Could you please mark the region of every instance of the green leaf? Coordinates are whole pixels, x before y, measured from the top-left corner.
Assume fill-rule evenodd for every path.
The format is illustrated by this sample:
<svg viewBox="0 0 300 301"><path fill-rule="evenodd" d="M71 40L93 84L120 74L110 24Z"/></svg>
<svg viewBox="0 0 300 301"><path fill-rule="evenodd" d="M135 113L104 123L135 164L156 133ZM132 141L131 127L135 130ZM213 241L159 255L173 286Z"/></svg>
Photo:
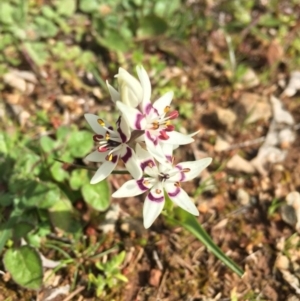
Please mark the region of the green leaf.
<svg viewBox="0 0 300 301"><path fill-rule="evenodd" d="M79 158L85 157L91 150L93 146L93 142L92 135L90 132L86 131L72 131L67 142L67 145L70 151L70 152L74 157Z"/></svg>
<svg viewBox="0 0 300 301"><path fill-rule="evenodd" d="M65 140L68 136L71 130L69 126L61 126L57 129L56 133L56 137L58 141Z"/></svg>
<svg viewBox="0 0 300 301"><path fill-rule="evenodd" d="M130 45L130 40L122 36L119 30L111 29L106 29L104 32L104 37L97 36L97 40L101 45L106 47L114 51L120 51L125 52L123 51L129 50L128 49Z"/></svg>
<svg viewBox="0 0 300 301"><path fill-rule="evenodd" d="M90 13L97 12L98 10L99 4L97 0L80 0L79 5L80 10L86 13Z"/></svg>
<svg viewBox="0 0 300 301"><path fill-rule="evenodd" d="M121 252L117 255L112 258L111 261L107 262L109 263L109 270L112 270L120 267L120 266L123 262L125 258L126 254L126 253L127 252L123 251Z"/></svg>
<svg viewBox="0 0 300 301"><path fill-rule="evenodd" d="M66 0L62 1L58 1L55 3L58 14L69 17L73 15L76 9L76 0ZM89 2L91 2L90 0Z"/></svg>
<svg viewBox="0 0 300 301"><path fill-rule="evenodd" d="M2 224L1 227L2 229L0 231L0 253L1 253L8 240L11 238L12 234L12 230L8 228L8 223L4 223L6 224Z"/></svg>
<svg viewBox="0 0 300 301"><path fill-rule="evenodd" d="M32 207L42 208L46 209L54 205L60 198L60 190L55 184L51 183L46 183L33 180L19 178L13 177L9 184L9 189L12 193L16 193L19 199L23 206L31 208Z"/></svg>
<svg viewBox="0 0 300 301"><path fill-rule="evenodd" d="M33 230L34 226L28 222L22 221L15 224L14 223L13 230L13 235L15 239L20 239L24 237L32 230Z"/></svg>
<svg viewBox="0 0 300 301"><path fill-rule="evenodd" d="M164 19L154 15L150 15L141 19L141 20L138 31L137 30L137 35L144 38L146 37L150 37L160 35L166 32L168 28L168 25Z"/></svg>
<svg viewBox="0 0 300 301"><path fill-rule="evenodd" d="M172 16L175 12L175 11L179 9L181 5L181 1L179 0L165 1L167 0L159 0L155 2L154 7L154 14L159 17L164 18L166 18L166 16Z"/></svg>
<svg viewBox="0 0 300 301"><path fill-rule="evenodd" d="M185 211L179 207L177 207L176 210L179 214L181 220L176 220L170 217L171 216L166 216L167 219L183 227L187 230L203 243L211 253L212 253L219 259L229 268L239 276L242 277L244 273L242 269L233 261L228 257L222 251L213 241L209 235L204 229L198 221L196 217Z"/></svg>
<svg viewBox="0 0 300 301"><path fill-rule="evenodd" d="M25 49L28 53L29 57L39 66L44 65L49 55L46 44L41 42L24 42L23 44Z"/></svg>
<svg viewBox="0 0 300 301"><path fill-rule="evenodd" d="M5 254L3 260L6 269L11 275L14 281L20 285L24 287L29 289L38 290L42 286L43 274L42 262L38 253L35 249L29 246L23 246L17 249L9 249Z"/></svg>
<svg viewBox="0 0 300 301"><path fill-rule="evenodd" d="M8 147L6 142L7 138L4 133L0 133L0 154L7 154L8 152Z"/></svg>
<svg viewBox="0 0 300 301"><path fill-rule="evenodd" d="M14 194L8 193L0 193L0 206L2 207L6 207L12 205L14 197Z"/></svg>
<svg viewBox="0 0 300 301"><path fill-rule="evenodd" d="M81 189L84 200L95 209L100 211L104 211L108 208L110 199L110 191L109 186L106 180L104 180L94 185L88 184L83 185Z"/></svg>
<svg viewBox="0 0 300 301"><path fill-rule="evenodd" d="M33 152L27 149L20 149L18 153L19 159L18 157L15 165L14 168L19 174L20 175L24 175L25 177L29 175L35 174L35 175L39 173L41 168L41 164L39 156Z"/></svg>
<svg viewBox="0 0 300 301"><path fill-rule="evenodd" d="M71 203L67 198L62 198L62 199L49 209L49 213L51 221L54 227L56 227L70 233L75 233L80 230L80 226L79 222L75 219L75 215L72 204Z"/></svg>
<svg viewBox="0 0 300 301"><path fill-rule="evenodd" d="M2 2L0 6L0 23L10 24L14 23L13 16L14 9L13 6L6 2Z"/></svg>
<svg viewBox="0 0 300 301"><path fill-rule="evenodd" d="M35 29L37 33L38 33L40 37L47 38L56 36L56 35L58 32L58 28L55 24L53 21L52 23L52 21L40 16L37 16L35 19L35 25L36 23Z"/></svg>
<svg viewBox="0 0 300 301"><path fill-rule="evenodd" d="M63 169L63 164L57 161L53 163L50 169L51 174L54 179L59 182L62 182L69 177L69 173Z"/></svg>
<svg viewBox="0 0 300 301"><path fill-rule="evenodd" d="M70 179L70 185L73 190L77 190L81 188L84 184L88 184L89 183L89 179L87 170L83 169L76 169L72 171Z"/></svg>
<svg viewBox="0 0 300 301"><path fill-rule="evenodd" d="M40 142L42 150L46 153L48 153L55 149L56 145L56 141L55 141L51 138L47 136L43 136L42 138L41 136Z"/></svg>
<svg viewBox="0 0 300 301"><path fill-rule="evenodd" d="M57 16L56 12L48 5L44 5L41 7L41 11L44 16L49 19L55 19Z"/></svg>

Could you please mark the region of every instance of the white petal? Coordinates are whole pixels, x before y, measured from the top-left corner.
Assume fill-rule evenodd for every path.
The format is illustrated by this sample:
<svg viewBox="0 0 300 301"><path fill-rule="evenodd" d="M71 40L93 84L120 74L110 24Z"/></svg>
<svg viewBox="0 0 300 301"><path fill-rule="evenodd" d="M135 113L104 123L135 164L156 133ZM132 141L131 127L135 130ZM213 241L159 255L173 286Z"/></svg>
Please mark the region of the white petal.
<svg viewBox="0 0 300 301"><path fill-rule="evenodd" d="M140 111L134 108L124 104L122 102L118 101L117 102L116 104L118 108L122 113L122 118L125 118L126 121L129 126L133 129L141 130L145 129L146 125L146 121L145 118Z"/></svg>
<svg viewBox="0 0 300 301"><path fill-rule="evenodd" d="M142 100L143 96L143 90L140 82L123 68L119 68L119 72L117 76L119 85L119 90L121 94L121 101L125 104L132 107L136 107Z"/></svg>
<svg viewBox="0 0 300 301"><path fill-rule="evenodd" d="M142 134L142 135L135 139L134 141L137 142L144 142L145 140L144 134Z"/></svg>
<svg viewBox="0 0 300 301"><path fill-rule="evenodd" d="M84 116L87 121L91 127L92 129L96 134L105 135L106 131L99 123L98 121L99 119L103 120L98 116L93 114L87 113L88 114L84 114ZM109 127L109 125L104 122L106 127Z"/></svg>
<svg viewBox="0 0 300 301"><path fill-rule="evenodd" d="M112 194L112 197L116 198L129 197L136 196L141 194L149 189L148 187L143 184L144 179L142 179L138 181L134 180L130 180L124 183L117 191Z"/></svg>
<svg viewBox="0 0 300 301"><path fill-rule="evenodd" d="M140 179L141 178L143 174L138 158L132 148L128 147L129 146L124 146L121 151L120 154L121 157L128 171L129 171L133 178L138 179Z"/></svg>
<svg viewBox="0 0 300 301"><path fill-rule="evenodd" d="M165 156L169 162L172 162L172 159L174 146L173 144L161 143L161 145L163 152Z"/></svg>
<svg viewBox="0 0 300 301"><path fill-rule="evenodd" d="M117 159L116 162L109 161L105 161L99 168L93 177L90 182L91 184L95 184L103 180L109 175L110 175L113 170L115 167L118 161Z"/></svg>
<svg viewBox="0 0 300 301"><path fill-rule="evenodd" d="M188 195L182 188L178 187L175 186L174 183L166 183L165 186L166 191L171 200L180 207L190 213L197 216L199 215L199 212L197 208Z"/></svg>
<svg viewBox="0 0 300 301"><path fill-rule="evenodd" d="M169 137L169 139L165 140L160 140L161 143L163 143L175 145L183 145L188 144L195 141L194 140L194 139L188 135L183 134L179 132L173 131L169 132L167 132L167 134Z"/></svg>
<svg viewBox="0 0 300 301"><path fill-rule="evenodd" d="M107 155L108 152L100 152L96 150L96 151L93 152L86 156L85 159L92 162L101 162L105 161L105 159Z"/></svg>
<svg viewBox="0 0 300 301"><path fill-rule="evenodd" d="M150 191L146 198L144 203L143 210L144 226L146 229L150 227L161 212L164 206L165 201L164 197L164 193L162 189L162 193L158 195L155 191L157 187L155 185Z"/></svg>
<svg viewBox="0 0 300 301"><path fill-rule="evenodd" d="M146 107L150 102L151 94L151 85L149 77L147 73L143 67L141 66L137 66L136 68L138 76L139 79L143 90L143 94L142 107L144 111Z"/></svg>
<svg viewBox="0 0 300 301"><path fill-rule="evenodd" d="M152 180L156 182L156 178L157 179L159 175L159 171L156 165L155 165L152 167L146 166L144 170L145 174L149 176L151 179L152 177Z"/></svg>
<svg viewBox="0 0 300 301"><path fill-rule="evenodd" d="M115 104L116 102L116 101L120 100L120 93L106 81L107 86L112 100Z"/></svg>
<svg viewBox="0 0 300 301"><path fill-rule="evenodd" d="M212 161L212 158L208 157L208 158L201 159L196 161L191 161L179 163L175 166L181 169L189 169L190 171L184 173L185 178L181 181L183 182L191 180L198 176Z"/></svg>
<svg viewBox="0 0 300 301"><path fill-rule="evenodd" d="M158 111L159 115L163 114L164 112L164 110L168 105L169 107L172 100L173 96L174 93L171 91L166 93L163 96L158 99L153 103L153 107Z"/></svg>
<svg viewBox="0 0 300 301"><path fill-rule="evenodd" d="M149 151L143 148L137 143L136 146L135 151L141 166L143 170L150 164L152 164L154 167L156 164L153 157L149 152Z"/></svg>
<svg viewBox="0 0 300 301"><path fill-rule="evenodd" d="M121 116L120 116L119 128L116 130L119 132L121 140L124 144L126 142L130 139L131 133L131 131L129 126L126 120L126 119Z"/></svg>
<svg viewBox="0 0 300 301"><path fill-rule="evenodd" d="M192 137L196 135L201 131L199 130L190 134L187 135L190 137ZM177 144L172 144L173 148L174 151L176 149L181 145ZM164 145L167 145L165 142Z"/></svg>
<svg viewBox="0 0 300 301"><path fill-rule="evenodd" d="M145 137L145 141L147 148L148 152L160 163L163 164L169 163L168 159L167 158L164 154L163 150L161 146L158 142L158 140L155 141L157 141L156 145L155 142L152 140L157 137L153 136L151 136L151 133L149 138L149 133L146 132Z"/></svg>

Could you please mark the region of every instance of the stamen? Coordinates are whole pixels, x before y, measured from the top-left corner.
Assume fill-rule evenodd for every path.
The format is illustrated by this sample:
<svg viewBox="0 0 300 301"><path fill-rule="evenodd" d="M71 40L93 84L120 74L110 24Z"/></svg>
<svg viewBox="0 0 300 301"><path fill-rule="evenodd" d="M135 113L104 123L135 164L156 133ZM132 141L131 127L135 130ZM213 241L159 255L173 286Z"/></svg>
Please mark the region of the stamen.
<svg viewBox="0 0 300 301"><path fill-rule="evenodd" d="M156 194L161 194L162 191L159 189L157 189L155 190Z"/></svg>
<svg viewBox="0 0 300 301"><path fill-rule="evenodd" d="M167 125L165 130L171 132L169 131L174 131L175 130L175 126L173 125Z"/></svg>
<svg viewBox="0 0 300 301"><path fill-rule="evenodd" d="M101 135L95 134L97 135L93 135L93 138L94 142L100 142L103 138L103 136Z"/></svg>
<svg viewBox="0 0 300 301"><path fill-rule="evenodd" d="M169 137L166 132L167 131L162 130L161 132L160 130L160 135L158 137L162 140L168 140L169 138Z"/></svg>
<svg viewBox="0 0 300 301"><path fill-rule="evenodd" d="M170 106L166 106L164 109L164 111L165 113L169 112L170 108Z"/></svg>
<svg viewBox="0 0 300 301"><path fill-rule="evenodd" d="M185 173L186 173L190 171L190 168L185 168L181 171Z"/></svg>
<svg viewBox="0 0 300 301"><path fill-rule="evenodd" d="M149 185L149 181L148 180L144 180L143 183L144 186L148 186Z"/></svg>
<svg viewBox="0 0 300 301"><path fill-rule="evenodd" d="M111 139L110 138L110 134L107 132L106 131L105 138L107 140Z"/></svg>
<svg viewBox="0 0 300 301"><path fill-rule="evenodd" d="M112 152L111 154L107 155L106 160L108 161L112 161L113 157L113 156Z"/></svg>
<svg viewBox="0 0 300 301"><path fill-rule="evenodd" d="M156 120L155 122L152 122L152 129L156 130L157 129L159 128L159 124Z"/></svg>
<svg viewBox="0 0 300 301"><path fill-rule="evenodd" d="M102 145L104 146L99 146L98 149L99 152L104 152L108 151L107 145Z"/></svg>
<svg viewBox="0 0 300 301"><path fill-rule="evenodd" d="M97 121L102 127L106 125L105 124L103 120L101 119L97 119Z"/></svg>
<svg viewBox="0 0 300 301"><path fill-rule="evenodd" d="M180 185L181 187L180 182L175 182L174 185L176 187L180 187Z"/></svg>
<svg viewBox="0 0 300 301"><path fill-rule="evenodd" d="M179 116L179 112L176 110L172 112L168 115L169 120L170 119L175 119Z"/></svg>
<svg viewBox="0 0 300 301"><path fill-rule="evenodd" d="M152 163L151 161L146 164L151 168L153 168L153 161Z"/></svg>

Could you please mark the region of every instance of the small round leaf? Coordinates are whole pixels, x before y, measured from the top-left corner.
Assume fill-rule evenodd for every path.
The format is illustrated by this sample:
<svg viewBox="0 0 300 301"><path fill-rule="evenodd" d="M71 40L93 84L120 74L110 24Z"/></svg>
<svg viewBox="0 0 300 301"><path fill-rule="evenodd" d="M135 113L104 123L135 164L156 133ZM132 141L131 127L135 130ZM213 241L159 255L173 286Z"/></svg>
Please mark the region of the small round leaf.
<svg viewBox="0 0 300 301"><path fill-rule="evenodd" d="M110 199L110 191L109 186L106 180L104 180L95 185L87 184L83 185L81 189L84 200L95 209L100 211L104 211L108 208Z"/></svg>
<svg viewBox="0 0 300 301"><path fill-rule="evenodd" d="M42 286L43 275L43 271L41 259L37 251L33 248L29 246L23 246L17 249L9 249L5 254L3 260L6 269L11 275L14 281L25 288L37 290Z"/></svg>

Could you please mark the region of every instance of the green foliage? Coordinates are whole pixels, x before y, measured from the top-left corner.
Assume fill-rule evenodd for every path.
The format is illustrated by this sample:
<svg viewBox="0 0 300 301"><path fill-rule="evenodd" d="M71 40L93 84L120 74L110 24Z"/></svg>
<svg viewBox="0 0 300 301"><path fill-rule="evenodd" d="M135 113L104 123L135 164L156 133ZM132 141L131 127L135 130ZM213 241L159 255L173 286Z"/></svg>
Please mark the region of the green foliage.
<svg viewBox="0 0 300 301"><path fill-rule="evenodd" d="M168 220L178 225L180 225L192 234L204 244L208 249L212 253L220 260L229 268L238 275L242 277L244 273L242 269L238 265L222 252L218 246L214 243L209 235L197 220L196 217L185 211L177 206L176 211L178 219L174 219L170 216L166 216L167 220Z"/></svg>
<svg viewBox="0 0 300 301"><path fill-rule="evenodd" d="M77 236L83 229L78 212L74 209L73 202L83 199L94 208L98 210L106 210L110 200L110 192L108 184L105 180L98 185L89 185L91 174L85 169L68 170L70 166L57 161L56 158L72 162L78 158L83 158L90 152L93 146L92 133L85 130L79 130L77 126L67 127L63 126L57 129L56 133L51 136L43 136L38 140L32 140L27 136L23 137L18 131L8 134L4 131L0 133L0 167L1 171L0 178L0 252L8 246L8 241L12 241L11 247L5 251L4 260L5 266L17 283L27 288L37 289L41 286L42 276L40 272L42 268L39 256L31 247L40 247L42 238L51 232L51 227L59 229L68 235ZM28 245L20 248L21 240L26 241ZM16 268L25 265L22 273Z"/></svg>
<svg viewBox="0 0 300 301"><path fill-rule="evenodd" d="M82 194L85 201L95 209L101 211L103 211L107 209L109 205L110 194L110 190L106 180L105 180L103 181L102 181L96 185L90 185L89 183L85 184L81 187Z"/></svg>
<svg viewBox="0 0 300 301"><path fill-rule="evenodd" d="M15 282L24 287L31 289L38 290L42 285L43 275L43 271L40 257L38 253L34 248L27 246L23 246L19 248L9 249L5 254L3 260L6 269L11 275Z"/></svg>
<svg viewBox="0 0 300 301"><path fill-rule="evenodd" d="M106 293L105 292L106 287L112 288L116 285L118 281L127 282L128 280L120 271L120 267L124 260L126 255L126 251L122 251L122 252L117 255L116 255L110 260L105 263L97 262L96 264L96 268L103 272L103 275L99 274L96 276L92 273L89 274L89 280L96 288L96 293L98 297L102 296Z"/></svg>
<svg viewBox="0 0 300 301"><path fill-rule="evenodd" d="M178 37L187 34L187 28L194 26L194 20L198 20L193 14L192 10L186 10L182 5L180 0L171 1L163 0L154 1L150 0L142 1L120 0L104 2L100 0L78 0L50 1L46 4L41 5L36 1L31 2L20 0L2 0L0 12L0 49L4 55L0 58L0 75L6 71L11 64L18 66L27 58L39 68L51 63L52 71L57 72L62 79L76 81L75 89L87 88L78 77L78 71L85 70L90 70L99 58L99 51L91 51L87 49L95 49L99 46L111 51L121 52L136 48L135 38L143 39L151 38L161 35ZM64 41L68 39L68 46ZM76 46L79 42L81 47Z"/></svg>

